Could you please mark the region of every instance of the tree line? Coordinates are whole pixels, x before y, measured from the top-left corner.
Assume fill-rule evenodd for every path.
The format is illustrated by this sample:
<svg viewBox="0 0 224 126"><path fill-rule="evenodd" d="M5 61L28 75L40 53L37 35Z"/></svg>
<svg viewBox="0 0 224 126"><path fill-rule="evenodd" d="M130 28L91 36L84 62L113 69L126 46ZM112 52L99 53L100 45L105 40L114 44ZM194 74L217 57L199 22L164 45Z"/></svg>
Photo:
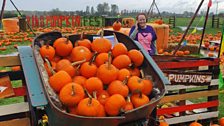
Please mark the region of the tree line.
<svg viewBox="0 0 224 126"><path fill-rule="evenodd" d="M55 8L49 11L27 11L21 10L23 16L38 15L36 16L47 15L51 16L54 15L64 15L71 16L75 15L86 16L99 16L112 17L119 16L124 17L129 16L134 17L139 13L148 13L148 11L147 9L143 10L129 10L125 9L123 10L119 10L119 6L115 4L109 4L105 2L103 3L99 3L95 8L92 6L86 6L86 9L84 10L66 11L62 11L58 8ZM168 17L172 16L181 17L189 17L193 16L194 12L185 11L181 14L178 14L165 11L163 11L160 13L162 17ZM18 13L14 10L10 11L5 11L4 14L4 18L14 17L18 16ZM160 15L156 12L153 12L152 16L158 17ZM205 12L201 11L198 16L206 14L205 13ZM217 16L223 16L224 14L221 13ZM208 15L213 15L214 13L212 12Z"/></svg>

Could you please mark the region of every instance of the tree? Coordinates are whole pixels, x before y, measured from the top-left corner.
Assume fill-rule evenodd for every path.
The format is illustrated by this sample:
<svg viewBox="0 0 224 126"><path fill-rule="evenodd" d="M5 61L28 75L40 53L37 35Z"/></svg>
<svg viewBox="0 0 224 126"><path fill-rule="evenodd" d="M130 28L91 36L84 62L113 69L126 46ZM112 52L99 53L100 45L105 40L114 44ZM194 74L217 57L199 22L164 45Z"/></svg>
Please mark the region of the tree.
<svg viewBox="0 0 224 126"><path fill-rule="evenodd" d="M91 14L94 15L95 13L94 7L92 5L91 10Z"/></svg>
<svg viewBox="0 0 224 126"><path fill-rule="evenodd" d="M115 4L111 4L111 15L113 16L117 16L115 15L119 14L119 9L117 5Z"/></svg>
<svg viewBox="0 0 224 126"><path fill-rule="evenodd" d="M86 13L87 15L90 14L90 7L88 6L86 6Z"/></svg>
<svg viewBox="0 0 224 126"><path fill-rule="evenodd" d="M110 8L108 4L109 3L104 2L103 4L98 4L97 7L97 13L100 15L108 15L110 10Z"/></svg>

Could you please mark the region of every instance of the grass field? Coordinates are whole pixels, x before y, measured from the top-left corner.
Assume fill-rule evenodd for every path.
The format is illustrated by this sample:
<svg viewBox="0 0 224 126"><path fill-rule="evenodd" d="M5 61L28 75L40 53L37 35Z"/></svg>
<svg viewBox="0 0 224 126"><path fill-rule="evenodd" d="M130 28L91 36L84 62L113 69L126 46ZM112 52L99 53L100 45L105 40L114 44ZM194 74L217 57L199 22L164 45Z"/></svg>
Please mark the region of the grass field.
<svg viewBox="0 0 224 126"><path fill-rule="evenodd" d="M220 91L219 96L220 105L219 108L220 114L219 112L219 117L224 117L224 92L222 91ZM217 32L222 30L220 25L220 28L211 28L211 19L209 18L205 32L205 33L209 34L213 34L217 33ZM6 104L19 102L23 101L23 99L22 97L18 97L16 98L12 98L5 100L0 99L0 105L4 105ZM176 21L176 26L187 26L190 20L190 18L177 18ZM14 45L10 45L6 51L0 51L0 55L10 54L17 51L13 46ZM198 23L198 27L202 27L204 22L203 21L199 23L200 18L196 18L192 25L192 27L189 31L189 34L193 29ZM181 30L181 29L177 27L172 29L173 30L173 34L175 34L179 32L183 32L181 33L185 32ZM24 45L30 45L31 43L32 42L24 41L26 42L22 42L16 43L19 45L17 46ZM21 85L21 81L13 81L13 86L17 86ZM11 68L6 68L0 67L0 71L2 69L9 69ZM164 20L167 24L168 20L167 18L166 18ZM199 34L203 31L197 31L198 35ZM222 17L221 21L223 21L224 20ZM200 99L203 100L205 99Z"/></svg>

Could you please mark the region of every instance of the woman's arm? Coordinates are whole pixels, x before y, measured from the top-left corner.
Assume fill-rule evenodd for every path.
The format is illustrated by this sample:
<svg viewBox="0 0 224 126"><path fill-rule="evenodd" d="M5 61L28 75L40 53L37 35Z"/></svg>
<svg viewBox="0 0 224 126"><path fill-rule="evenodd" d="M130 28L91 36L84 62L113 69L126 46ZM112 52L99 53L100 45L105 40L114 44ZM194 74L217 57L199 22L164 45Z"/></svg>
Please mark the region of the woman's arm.
<svg viewBox="0 0 224 126"><path fill-rule="evenodd" d="M134 29L130 35L131 40L132 39L135 39L138 32L138 30L139 29L135 28Z"/></svg>

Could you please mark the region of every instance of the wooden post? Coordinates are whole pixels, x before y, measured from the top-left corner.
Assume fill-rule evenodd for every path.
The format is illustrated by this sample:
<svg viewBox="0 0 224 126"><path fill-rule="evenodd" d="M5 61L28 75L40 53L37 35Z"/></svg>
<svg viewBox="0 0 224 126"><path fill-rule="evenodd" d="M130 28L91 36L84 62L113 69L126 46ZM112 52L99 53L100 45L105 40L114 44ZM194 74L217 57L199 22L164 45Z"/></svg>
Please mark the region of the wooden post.
<svg viewBox="0 0 224 126"><path fill-rule="evenodd" d="M182 42L187 34L187 33L195 18L202 5L204 1L205 0L201 0L201 1L197 9L196 10L196 11L193 16L186 30L185 31L185 32L182 37L179 43L178 44L177 48L175 49L173 55L175 55L177 51L178 51L181 46Z"/></svg>
<svg viewBox="0 0 224 126"><path fill-rule="evenodd" d="M212 28L214 28L214 25L215 15L212 15Z"/></svg>

